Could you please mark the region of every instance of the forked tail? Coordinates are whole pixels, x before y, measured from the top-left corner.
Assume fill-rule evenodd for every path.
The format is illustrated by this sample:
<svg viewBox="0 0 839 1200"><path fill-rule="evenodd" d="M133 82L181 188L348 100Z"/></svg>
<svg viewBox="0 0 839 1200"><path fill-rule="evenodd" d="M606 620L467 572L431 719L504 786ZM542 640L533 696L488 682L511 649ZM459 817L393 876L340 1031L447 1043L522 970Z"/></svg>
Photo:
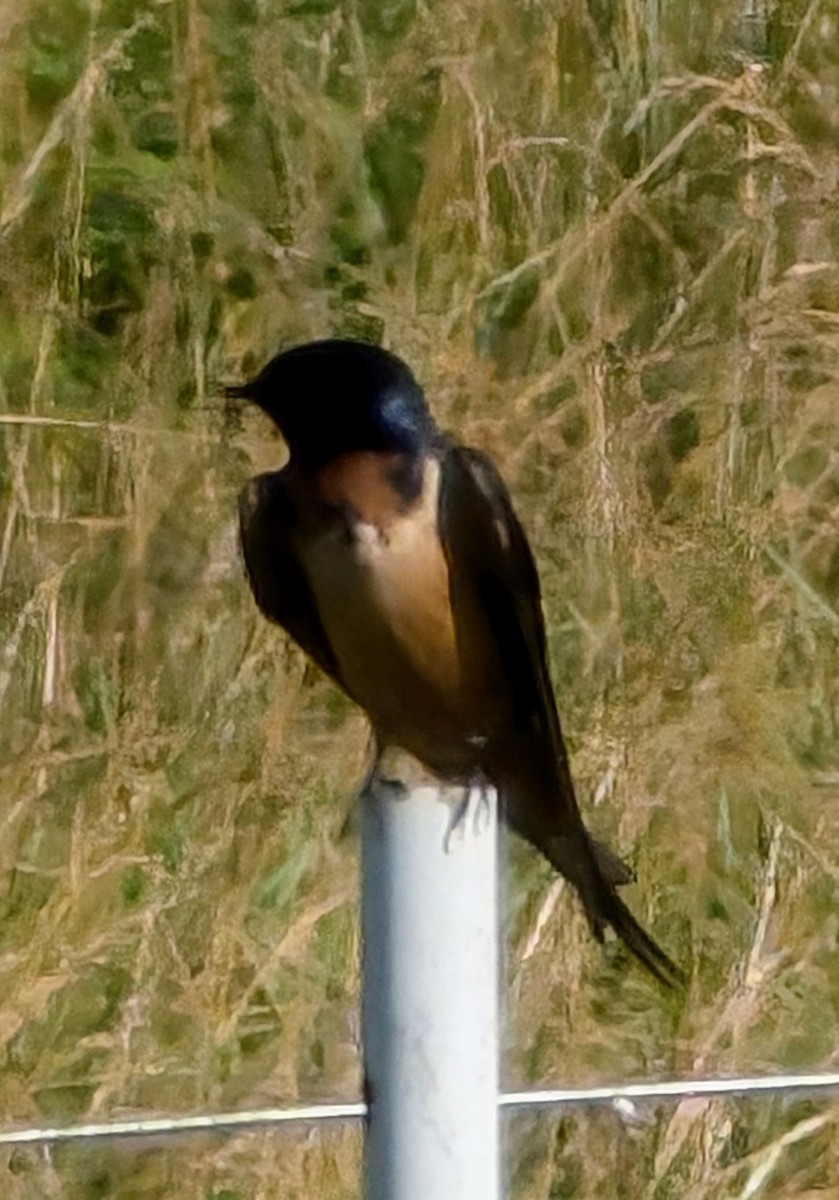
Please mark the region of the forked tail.
<svg viewBox="0 0 839 1200"><path fill-rule="evenodd" d="M686 981L684 973L669 957L641 925L611 885L601 885L596 911L591 912L586 905L586 914L596 938L602 942L604 925L610 925L632 953L661 983L668 987L683 988Z"/></svg>
<svg viewBox="0 0 839 1200"><path fill-rule="evenodd" d="M498 780L507 824L542 853L556 870L572 884L579 895L594 937L602 944L606 927L610 926L642 965L666 987L684 987L685 975L640 924L618 894L618 888L632 882L635 877L632 869L610 849L590 836L584 826L577 804L564 750L546 765L544 757L517 755L511 764L502 761L493 773Z"/></svg>
<svg viewBox="0 0 839 1200"><path fill-rule="evenodd" d="M685 975L641 925L618 894L615 885L630 882L633 876L629 872L621 878L609 865L622 862L613 853L583 833L583 839L553 838L543 850L554 867L572 883L580 896L591 930L598 941L603 943L605 927L610 926L639 961L666 987L684 987Z"/></svg>

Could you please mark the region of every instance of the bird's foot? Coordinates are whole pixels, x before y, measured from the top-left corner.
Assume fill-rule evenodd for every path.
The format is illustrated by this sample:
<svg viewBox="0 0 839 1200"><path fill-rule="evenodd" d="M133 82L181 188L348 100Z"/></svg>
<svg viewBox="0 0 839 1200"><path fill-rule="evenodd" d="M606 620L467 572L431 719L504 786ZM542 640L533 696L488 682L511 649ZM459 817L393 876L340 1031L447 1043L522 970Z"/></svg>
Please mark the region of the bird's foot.
<svg viewBox="0 0 839 1200"><path fill-rule="evenodd" d="M378 796L382 799L389 801L393 801L404 800L409 793L409 788L403 781L397 778L388 778L377 774L374 781L374 788Z"/></svg>
<svg viewBox="0 0 839 1200"><path fill-rule="evenodd" d="M491 807L489 797L490 785L483 775L479 775L463 787L461 798L453 810L444 839L444 852L449 853L454 835L465 836L467 820L471 812L473 833L477 835L487 827L491 814Z"/></svg>
<svg viewBox="0 0 839 1200"><path fill-rule="evenodd" d="M361 796L372 791L382 799L389 801L404 800L410 790L405 781L397 776L385 773L399 768L399 758L394 756L393 748L381 742L374 731L371 736L368 752L368 765L360 791Z"/></svg>

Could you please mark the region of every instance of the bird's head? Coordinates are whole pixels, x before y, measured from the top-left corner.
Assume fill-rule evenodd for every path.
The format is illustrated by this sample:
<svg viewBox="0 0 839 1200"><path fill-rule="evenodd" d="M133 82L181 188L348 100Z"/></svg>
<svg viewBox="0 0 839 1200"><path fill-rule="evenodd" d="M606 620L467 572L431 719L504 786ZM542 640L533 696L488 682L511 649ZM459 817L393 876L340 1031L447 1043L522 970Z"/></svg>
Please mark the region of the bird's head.
<svg viewBox="0 0 839 1200"><path fill-rule="evenodd" d="M394 354L365 342L333 339L303 344L277 354L250 382L225 389L228 396L252 401L272 419L287 442L292 458L313 468L342 454L356 450L420 452L435 431L422 391L407 365Z"/></svg>

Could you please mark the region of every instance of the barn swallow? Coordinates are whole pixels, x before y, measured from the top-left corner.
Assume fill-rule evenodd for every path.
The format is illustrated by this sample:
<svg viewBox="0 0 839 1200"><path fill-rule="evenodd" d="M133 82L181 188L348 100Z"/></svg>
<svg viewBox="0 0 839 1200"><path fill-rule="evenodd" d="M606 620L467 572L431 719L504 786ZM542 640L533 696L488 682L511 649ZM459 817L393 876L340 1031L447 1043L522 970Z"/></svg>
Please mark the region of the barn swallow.
<svg viewBox="0 0 839 1200"><path fill-rule="evenodd" d="M372 345L346 339L307 343L277 354L250 383L227 389L227 394L253 402L271 418L288 445L289 461L283 469L253 478L240 495L240 535L247 575L257 604L369 715L379 747L394 745L410 752L443 781L464 784L483 779L496 787L506 824L537 848L576 889L595 939L602 942L610 925L642 964L667 986L681 984L683 974L636 920L616 890L634 877L626 864L587 833L580 814L550 679L538 574L530 547L501 477L486 455L452 441L436 426L418 382L400 357Z"/></svg>

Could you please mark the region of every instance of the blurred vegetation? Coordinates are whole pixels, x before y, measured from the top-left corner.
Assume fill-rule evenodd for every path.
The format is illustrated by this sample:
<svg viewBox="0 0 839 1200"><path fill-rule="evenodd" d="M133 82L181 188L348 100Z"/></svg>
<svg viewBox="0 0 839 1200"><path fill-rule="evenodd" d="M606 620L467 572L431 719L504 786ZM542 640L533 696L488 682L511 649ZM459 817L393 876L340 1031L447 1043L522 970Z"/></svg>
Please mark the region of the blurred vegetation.
<svg viewBox="0 0 839 1200"><path fill-rule="evenodd" d="M247 374L280 344L333 332L382 340L412 362L443 425L496 456L515 493L542 567L556 686L590 823L636 863L632 905L693 976L685 998L666 997L614 947L593 946L576 905L530 852L510 847L507 1085L835 1067L839 1008L839 215L839 2L835 0L453 0L30 0L0 8L0 820L0 1116L7 1123L230 1108L358 1093L356 845L339 837L365 757L365 722L255 611L240 572L234 533L235 494L248 474L281 461L282 447L256 415L224 413L217 386ZM815 1196L839 1175L834 1107L772 1101L683 1103L627 1124L614 1112L512 1121L507 1156L513 1197ZM0 1193L9 1200L180 1197L197 1200L357 1196L358 1133L5 1153L0 1159Z"/></svg>

